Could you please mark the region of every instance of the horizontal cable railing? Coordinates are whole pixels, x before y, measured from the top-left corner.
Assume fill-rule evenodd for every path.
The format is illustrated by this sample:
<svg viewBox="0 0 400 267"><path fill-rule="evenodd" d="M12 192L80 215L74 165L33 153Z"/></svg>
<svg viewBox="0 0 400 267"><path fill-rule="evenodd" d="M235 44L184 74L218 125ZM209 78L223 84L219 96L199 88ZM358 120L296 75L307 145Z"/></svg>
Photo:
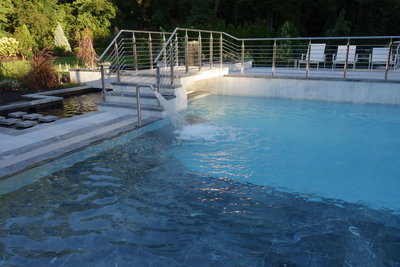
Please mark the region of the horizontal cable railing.
<svg viewBox="0 0 400 267"><path fill-rule="evenodd" d="M122 76L136 75L140 71L146 71L150 78L141 80L141 82L156 83L158 89L176 84L179 80L175 76L195 71L217 68L228 67L232 73L244 74L248 73L274 76L315 77L374 79L392 80L395 76L400 80L399 65L400 36L329 37L259 38L238 38L224 32L181 28L176 28L173 33L167 32L133 31L121 30L98 59L104 74L115 75L119 82ZM397 76L391 73L399 73Z"/></svg>

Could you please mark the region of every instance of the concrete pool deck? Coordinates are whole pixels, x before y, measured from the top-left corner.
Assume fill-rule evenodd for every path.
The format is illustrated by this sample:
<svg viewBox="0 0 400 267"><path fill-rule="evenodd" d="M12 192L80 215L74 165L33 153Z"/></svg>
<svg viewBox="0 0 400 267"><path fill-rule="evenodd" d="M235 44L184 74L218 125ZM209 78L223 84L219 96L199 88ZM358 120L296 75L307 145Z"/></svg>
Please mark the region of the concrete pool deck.
<svg viewBox="0 0 400 267"><path fill-rule="evenodd" d="M63 119L47 124L41 124L29 129L20 130L0 128L0 178L4 178L11 175L47 161L52 160L88 146L89 145L137 128L137 117L132 114L115 114L108 112L94 112L70 118ZM143 124L148 124L159 119L147 117L143 120Z"/></svg>

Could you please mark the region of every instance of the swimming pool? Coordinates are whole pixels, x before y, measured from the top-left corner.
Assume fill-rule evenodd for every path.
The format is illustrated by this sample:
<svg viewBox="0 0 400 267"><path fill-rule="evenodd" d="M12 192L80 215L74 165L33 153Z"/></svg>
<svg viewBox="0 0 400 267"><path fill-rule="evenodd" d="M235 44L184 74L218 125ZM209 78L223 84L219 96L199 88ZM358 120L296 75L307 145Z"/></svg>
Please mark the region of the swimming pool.
<svg viewBox="0 0 400 267"><path fill-rule="evenodd" d="M177 132L166 120L110 140L0 182L1 227L0 232L0 250L3 264L28 265L165 266L341 266L396 266L400 264L400 199L396 194L400 188L400 149L400 108L395 106L361 105L307 101L219 96L210 96L191 103L185 115L190 125Z"/></svg>

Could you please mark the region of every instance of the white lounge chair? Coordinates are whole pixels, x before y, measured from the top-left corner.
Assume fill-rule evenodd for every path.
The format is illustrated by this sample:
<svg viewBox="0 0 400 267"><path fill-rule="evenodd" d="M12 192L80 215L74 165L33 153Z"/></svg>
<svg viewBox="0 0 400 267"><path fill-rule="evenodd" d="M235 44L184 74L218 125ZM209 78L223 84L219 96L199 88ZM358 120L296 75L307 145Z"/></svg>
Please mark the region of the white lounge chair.
<svg viewBox="0 0 400 267"><path fill-rule="evenodd" d="M347 45L339 45L337 49L337 53L335 54L333 54L332 63L332 69L335 68L336 64L345 64L347 51ZM348 56L348 60L347 64L351 64L353 65L353 69L355 69L357 61L358 61L358 54L356 54L356 45L350 45L349 47Z"/></svg>
<svg viewBox="0 0 400 267"><path fill-rule="evenodd" d="M310 61L309 59L310 64L317 64L317 70L319 67L319 63L324 63L324 68L325 66L325 50L326 44L322 43L320 44L311 44L310 51ZM303 62L303 64L307 64L308 60L308 52L307 50L307 54L303 54L302 53L301 58L298 62L298 68L300 68L300 66Z"/></svg>
<svg viewBox="0 0 400 267"><path fill-rule="evenodd" d="M375 64L386 65L388 60L389 50L390 49L386 47L384 48L373 48L372 52L373 53L369 55L369 69L373 69L374 65ZM397 59L398 55L391 54L391 57L389 61L389 67L392 66L394 67L397 61Z"/></svg>

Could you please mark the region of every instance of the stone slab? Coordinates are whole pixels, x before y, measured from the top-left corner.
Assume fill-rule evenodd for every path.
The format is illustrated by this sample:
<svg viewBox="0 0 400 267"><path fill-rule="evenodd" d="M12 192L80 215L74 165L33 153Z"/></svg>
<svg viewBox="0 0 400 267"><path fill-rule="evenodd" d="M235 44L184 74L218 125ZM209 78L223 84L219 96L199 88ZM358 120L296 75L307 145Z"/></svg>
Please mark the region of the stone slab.
<svg viewBox="0 0 400 267"><path fill-rule="evenodd" d="M13 118L8 118L10 119L5 119L1 121L2 126L3 125L7 125L8 126L13 125L21 121L21 119Z"/></svg>
<svg viewBox="0 0 400 267"><path fill-rule="evenodd" d="M30 113L32 114L27 114L22 116L23 119L26 120L36 120L42 117L43 117L43 115L38 113Z"/></svg>
<svg viewBox="0 0 400 267"><path fill-rule="evenodd" d="M59 119L57 116L47 115L49 116L43 116L38 118L39 121L42 122L47 123L55 121Z"/></svg>
<svg viewBox="0 0 400 267"><path fill-rule="evenodd" d="M13 112L8 114L8 117L11 118L21 118L22 116L27 114L27 112L17 111L18 112Z"/></svg>
<svg viewBox="0 0 400 267"><path fill-rule="evenodd" d="M35 126L37 123L36 121L28 120L24 120L26 121L21 121L16 123L16 125L15 123L16 127L21 128L27 128Z"/></svg>

